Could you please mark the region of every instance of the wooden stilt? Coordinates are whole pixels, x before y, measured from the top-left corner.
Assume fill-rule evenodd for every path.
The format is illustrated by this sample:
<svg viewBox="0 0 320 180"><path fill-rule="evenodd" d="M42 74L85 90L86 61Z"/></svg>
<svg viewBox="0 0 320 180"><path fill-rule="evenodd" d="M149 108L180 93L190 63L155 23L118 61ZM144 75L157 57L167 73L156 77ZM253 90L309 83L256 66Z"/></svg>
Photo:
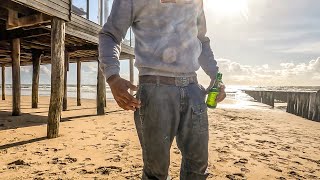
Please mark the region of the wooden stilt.
<svg viewBox="0 0 320 180"><path fill-rule="evenodd" d="M105 111L106 97L106 83L105 78L102 71L100 67L101 65L102 64L98 63L98 67L97 84L97 115L105 115Z"/></svg>
<svg viewBox="0 0 320 180"><path fill-rule="evenodd" d="M79 59L77 62L77 106L81 106L81 62Z"/></svg>
<svg viewBox="0 0 320 180"><path fill-rule="evenodd" d="M133 57L130 57L130 81L133 85L134 81L134 64ZM131 95L133 95L133 91L131 89L130 91Z"/></svg>
<svg viewBox="0 0 320 180"><path fill-rule="evenodd" d="M313 120L318 121L320 122L320 89L316 94L315 106L315 110L313 118Z"/></svg>
<svg viewBox="0 0 320 180"><path fill-rule="evenodd" d="M14 116L18 116L21 114L20 107L21 94L20 69L20 39L13 39L12 42L12 99L13 97L12 104L12 115Z"/></svg>
<svg viewBox="0 0 320 180"><path fill-rule="evenodd" d="M38 108L38 98L39 80L40 69L41 59L41 51L34 51L32 54L33 70L32 87L32 108Z"/></svg>
<svg viewBox="0 0 320 180"><path fill-rule="evenodd" d="M2 64L2 100L5 100L5 64Z"/></svg>
<svg viewBox="0 0 320 180"><path fill-rule="evenodd" d="M67 83L69 67L69 53L65 51L65 59L64 74L64 89L63 104L63 111L66 111L67 109L67 103L68 105L67 100L68 102L67 97Z"/></svg>
<svg viewBox="0 0 320 180"><path fill-rule="evenodd" d="M65 35L65 23L63 20L53 17L51 27L51 62L52 66L51 85L51 94L49 111L48 116L48 123L47 134L48 138L54 138L58 137L59 129L59 124L61 117L61 113L63 93L64 71L64 67Z"/></svg>

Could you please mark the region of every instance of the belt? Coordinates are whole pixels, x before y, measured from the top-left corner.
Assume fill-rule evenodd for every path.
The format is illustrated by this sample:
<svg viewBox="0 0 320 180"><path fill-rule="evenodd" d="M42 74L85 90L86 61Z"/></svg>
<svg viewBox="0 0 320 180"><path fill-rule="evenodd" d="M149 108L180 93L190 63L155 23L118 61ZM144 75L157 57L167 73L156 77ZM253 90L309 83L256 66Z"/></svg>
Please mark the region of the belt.
<svg viewBox="0 0 320 180"><path fill-rule="evenodd" d="M145 75L141 75L143 76L139 76L139 84L147 83L158 84L171 85L182 86L186 86L190 84L194 84L198 83L197 78L196 76L188 77L169 77L163 76Z"/></svg>

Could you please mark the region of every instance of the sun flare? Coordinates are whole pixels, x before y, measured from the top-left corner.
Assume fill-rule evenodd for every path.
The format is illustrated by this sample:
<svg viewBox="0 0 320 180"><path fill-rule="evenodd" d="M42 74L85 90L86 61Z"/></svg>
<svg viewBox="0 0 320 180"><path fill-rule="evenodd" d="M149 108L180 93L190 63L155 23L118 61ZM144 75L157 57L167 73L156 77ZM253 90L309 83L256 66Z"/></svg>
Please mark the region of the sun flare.
<svg viewBox="0 0 320 180"><path fill-rule="evenodd" d="M205 3L209 10L213 13L218 16L225 17L235 17L242 16L246 18L248 18L248 0L205 0Z"/></svg>

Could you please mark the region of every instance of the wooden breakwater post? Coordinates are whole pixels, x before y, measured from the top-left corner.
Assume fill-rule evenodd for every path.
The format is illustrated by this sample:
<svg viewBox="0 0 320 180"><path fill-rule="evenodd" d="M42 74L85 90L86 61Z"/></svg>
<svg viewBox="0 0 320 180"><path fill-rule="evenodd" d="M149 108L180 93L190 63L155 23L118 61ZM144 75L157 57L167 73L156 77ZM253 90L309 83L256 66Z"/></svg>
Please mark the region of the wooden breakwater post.
<svg viewBox="0 0 320 180"><path fill-rule="evenodd" d="M261 102L261 93L260 93L257 91L246 91L244 92L258 102Z"/></svg>
<svg viewBox="0 0 320 180"><path fill-rule="evenodd" d="M259 91L245 90L244 92L250 96L257 101L270 106L274 107L274 103L276 99L282 102L287 102L287 107L286 111L289 113L311 120L318 121L320 122L320 90L317 92L298 92L276 91Z"/></svg>
<svg viewBox="0 0 320 180"><path fill-rule="evenodd" d="M288 93L288 97L287 112L307 119L316 121L320 121L320 109L319 111L320 105L320 91L316 92L292 92Z"/></svg>
<svg viewBox="0 0 320 180"><path fill-rule="evenodd" d="M249 95L251 97L258 102L260 102L264 104L270 105L270 106L274 107L274 100L275 100L274 96L274 92L270 91L251 91L253 90L247 91L246 89L245 93Z"/></svg>
<svg viewBox="0 0 320 180"><path fill-rule="evenodd" d="M274 94L274 99L279 101L282 102L287 102L288 93L287 92L279 91L275 91L273 92Z"/></svg>
<svg viewBox="0 0 320 180"><path fill-rule="evenodd" d="M266 91L262 92L262 98L261 96L262 102L262 103L266 104L272 107L274 107L274 99L275 101L274 97L274 93L271 91Z"/></svg>

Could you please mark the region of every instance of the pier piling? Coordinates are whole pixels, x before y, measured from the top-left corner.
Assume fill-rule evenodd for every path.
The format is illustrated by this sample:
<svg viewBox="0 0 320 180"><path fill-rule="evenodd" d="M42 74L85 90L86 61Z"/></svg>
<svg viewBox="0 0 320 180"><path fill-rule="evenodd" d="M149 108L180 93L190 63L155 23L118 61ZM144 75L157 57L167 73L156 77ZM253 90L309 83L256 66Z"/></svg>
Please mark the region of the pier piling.
<svg viewBox="0 0 320 180"><path fill-rule="evenodd" d="M12 83L12 115L15 116L19 116L21 113L20 107L21 95L21 90L20 71L20 39L18 38L12 40Z"/></svg>
<svg viewBox="0 0 320 180"><path fill-rule="evenodd" d="M54 17L52 20L51 31L51 62L52 66L51 73L51 94L49 111L48 115L48 119L47 138L54 138L58 137L59 131L59 125L61 118L61 113L63 93L64 73L64 65L65 57L64 59L65 43L65 22L58 18Z"/></svg>
<svg viewBox="0 0 320 180"><path fill-rule="evenodd" d="M41 51L37 50L34 50L32 53L33 72L32 83L32 108L38 108L38 100L39 82L40 67L41 61Z"/></svg>
<svg viewBox="0 0 320 180"><path fill-rule="evenodd" d="M102 71L101 64L102 63L98 63L97 82L97 115L105 115L106 97L106 81Z"/></svg>
<svg viewBox="0 0 320 180"><path fill-rule="evenodd" d="M64 88L63 103L63 111L66 111L68 107L67 90L68 89L67 84L68 75L69 67L69 54L66 50L65 53L65 59L64 63L65 61L64 70Z"/></svg>
<svg viewBox="0 0 320 180"><path fill-rule="evenodd" d="M2 100L5 100L5 85L6 87L5 82L5 64L2 64Z"/></svg>
<svg viewBox="0 0 320 180"><path fill-rule="evenodd" d="M130 57L130 62L129 60L130 66L130 81L132 85L134 82L134 62L132 57ZM130 94L133 95L133 91L131 90L130 89Z"/></svg>
<svg viewBox="0 0 320 180"><path fill-rule="evenodd" d="M79 60L77 60L77 106L81 106L81 61Z"/></svg>

